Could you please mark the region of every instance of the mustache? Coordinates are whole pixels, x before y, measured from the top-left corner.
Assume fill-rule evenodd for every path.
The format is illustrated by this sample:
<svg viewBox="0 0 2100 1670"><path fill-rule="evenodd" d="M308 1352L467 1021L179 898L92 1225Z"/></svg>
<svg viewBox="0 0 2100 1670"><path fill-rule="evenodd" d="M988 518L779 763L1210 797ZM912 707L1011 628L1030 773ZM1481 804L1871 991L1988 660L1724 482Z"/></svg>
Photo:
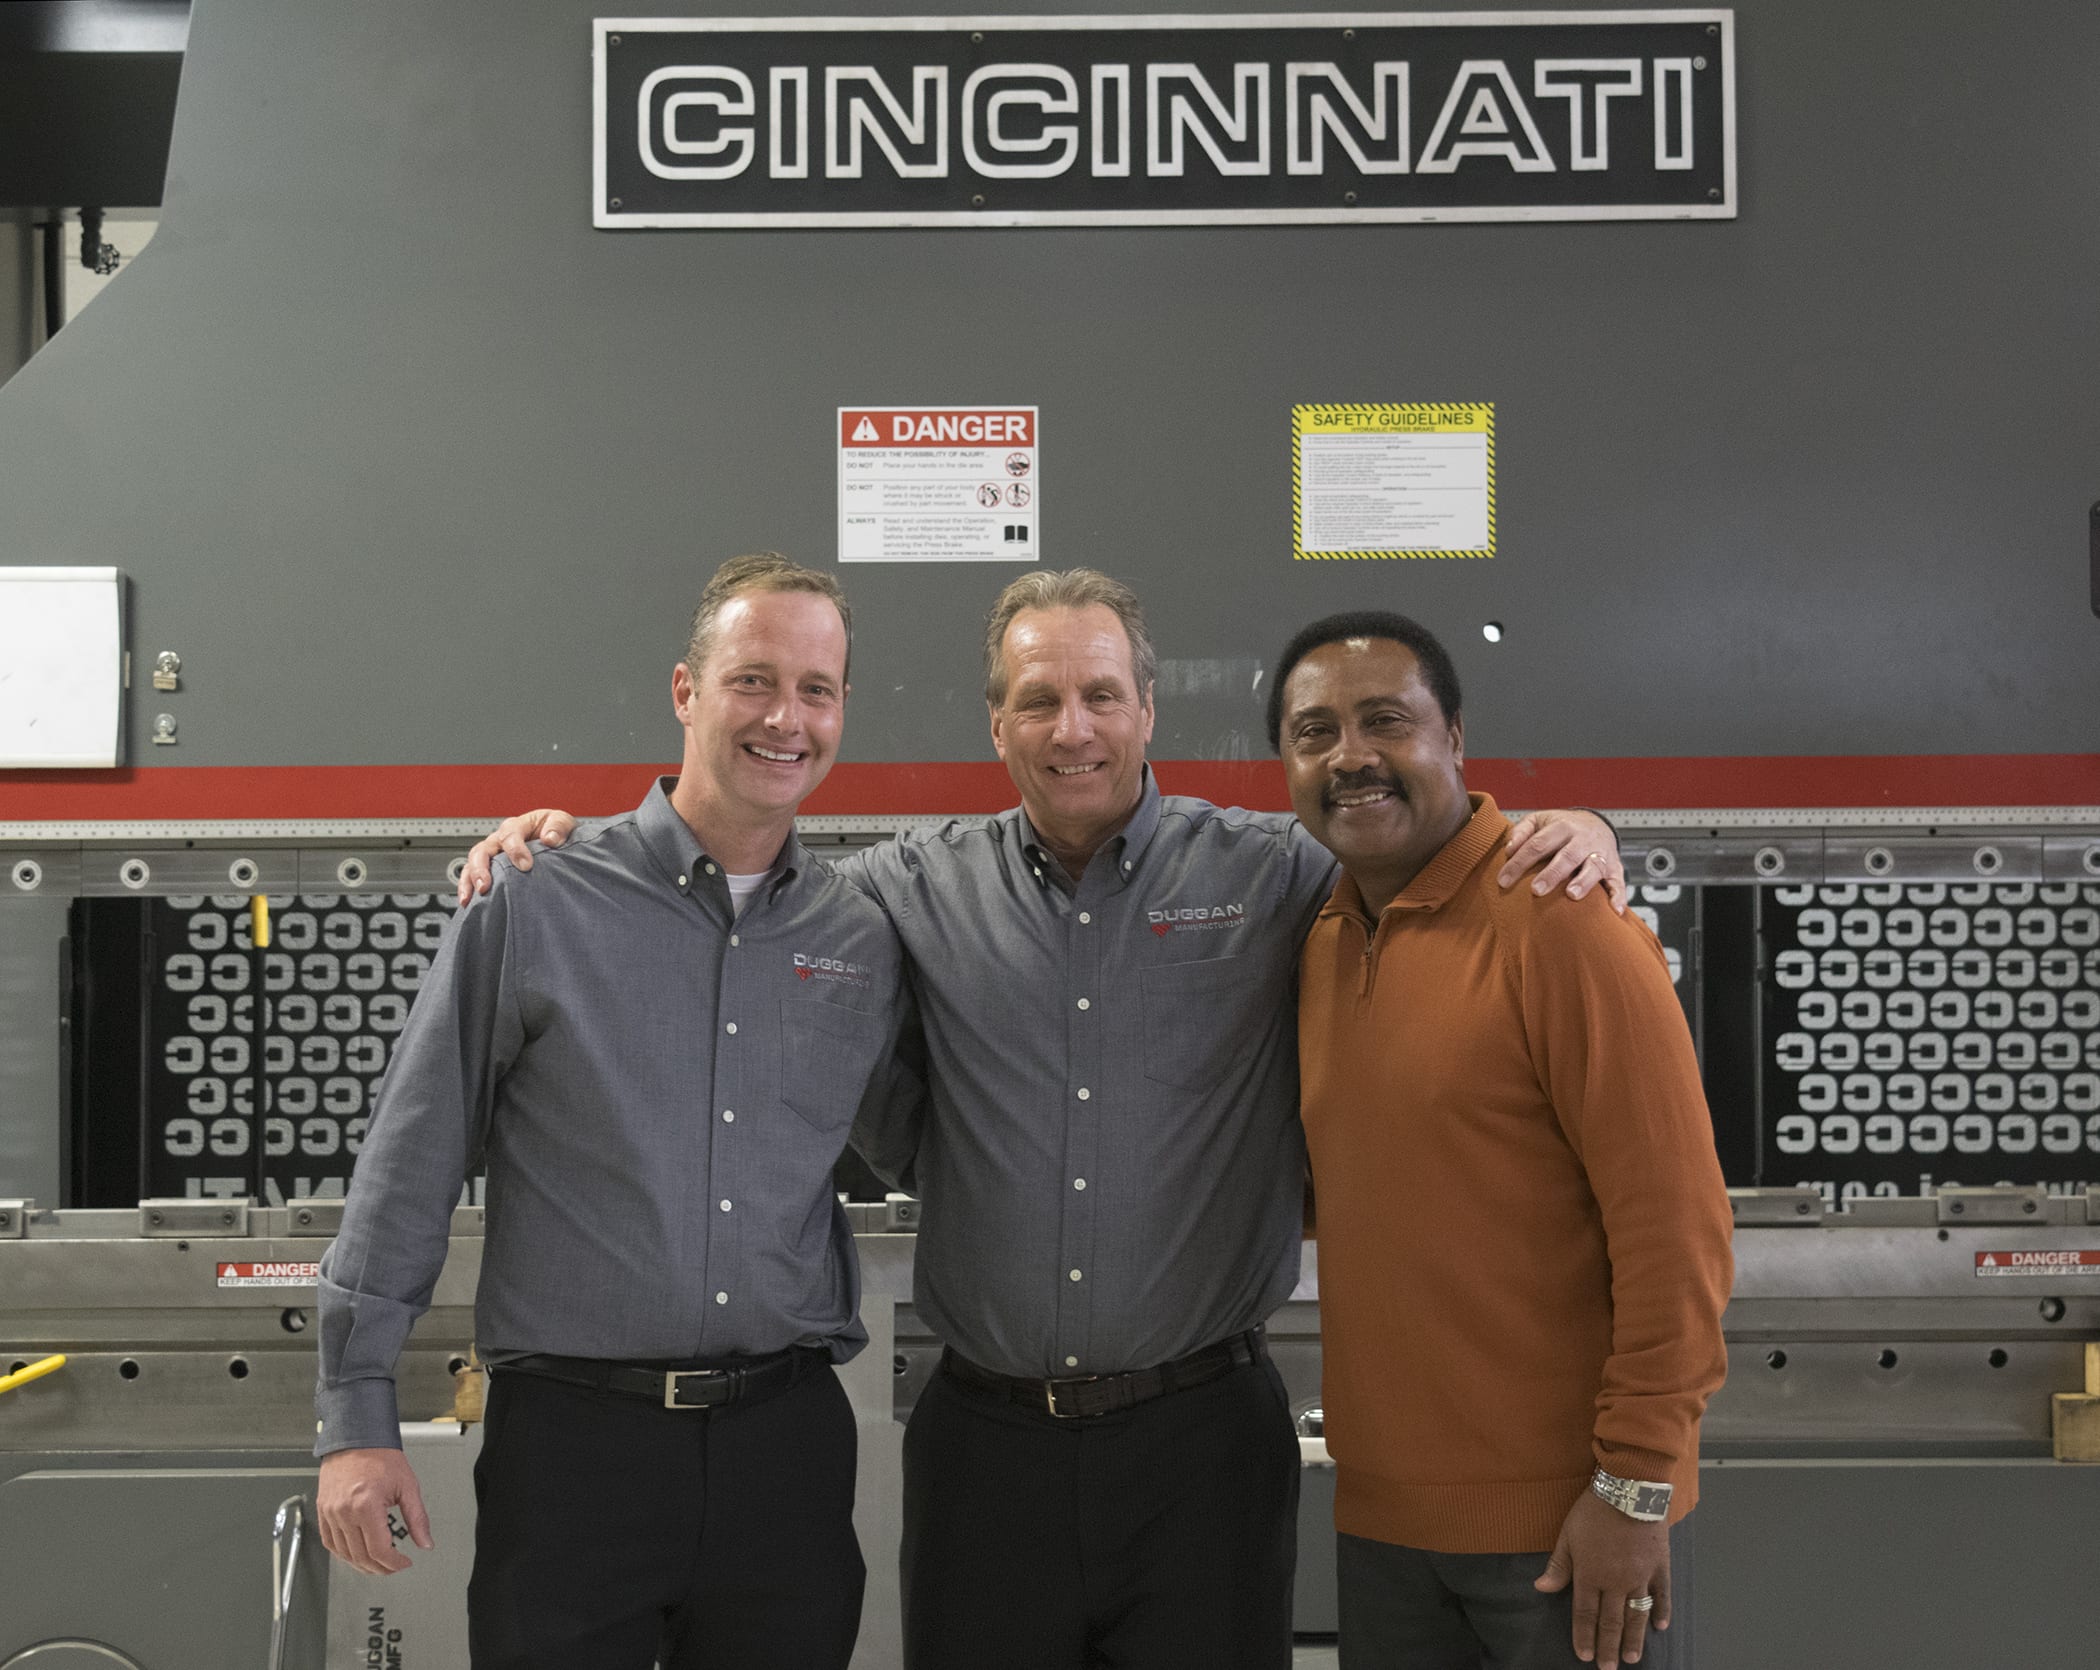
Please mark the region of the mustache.
<svg viewBox="0 0 2100 1670"><path fill-rule="evenodd" d="M1383 790L1389 792L1404 803L1409 799L1405 787L1396 779L1373 770L1331 777L1322 790L1322 804L1331 807L1338 795L1360 793L1372 790Z"/></svg>

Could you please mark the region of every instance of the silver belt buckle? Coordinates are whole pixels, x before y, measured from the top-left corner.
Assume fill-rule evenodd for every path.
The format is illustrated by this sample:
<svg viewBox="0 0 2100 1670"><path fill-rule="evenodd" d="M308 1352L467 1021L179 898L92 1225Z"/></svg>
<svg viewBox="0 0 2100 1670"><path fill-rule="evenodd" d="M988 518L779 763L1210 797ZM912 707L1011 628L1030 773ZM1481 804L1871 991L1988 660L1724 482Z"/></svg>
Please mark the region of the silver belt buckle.
<svg viewBox="0 0 2100 1670"><path fill-rule="evenodd" d="M1080 1418L1076 1412L1069 1413L1058 1409L1057 1400L1059 1386L1073 1387L1094 1382L1102 1378L1096 1374L1087 1376L1069 1377L1063 1380L1050 1380L1045 1382L1046 1408L1051 1417L1060 1419Z"/></svg>
<svg viewBox="0 0 2100 1670"><path fill-rule="evenodd" d="M727 1373L718 1369L697 1371L664 1371L664 1406L668 1409L706 1409L715 1405L707 1403L685 1403L678 1400L679 1383L686 1378L701 1381L726 1381Z"/></svg>

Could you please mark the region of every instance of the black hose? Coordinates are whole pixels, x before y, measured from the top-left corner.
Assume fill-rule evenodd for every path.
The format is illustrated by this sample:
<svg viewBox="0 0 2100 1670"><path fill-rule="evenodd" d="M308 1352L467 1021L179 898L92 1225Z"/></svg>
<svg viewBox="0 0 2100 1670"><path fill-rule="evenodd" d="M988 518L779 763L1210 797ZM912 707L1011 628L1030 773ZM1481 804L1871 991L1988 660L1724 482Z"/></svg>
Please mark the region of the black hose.
<svg viewBox="0 0 2100 1670"><path fill-rule="evenodd" d="M43 223L43 294L45 318L44 338L48 341L55 336L64 324L63 292L64 268L61 244L64 227L61 219Z"/></svg>

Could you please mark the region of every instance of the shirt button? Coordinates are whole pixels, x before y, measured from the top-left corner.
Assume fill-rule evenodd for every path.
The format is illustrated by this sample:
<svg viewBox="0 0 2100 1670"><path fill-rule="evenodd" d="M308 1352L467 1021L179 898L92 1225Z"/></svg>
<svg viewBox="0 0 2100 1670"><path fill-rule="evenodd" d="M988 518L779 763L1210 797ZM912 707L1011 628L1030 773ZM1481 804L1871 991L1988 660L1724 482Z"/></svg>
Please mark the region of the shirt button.
<svg viewBox="0 0 2100 1670"><path fill-rule="evenodd" d="M729 1297L726 1291L718 1291L714 1297L715 1301L718 1305L726 1305Z"/></svg>
<svg viewBox="0 0 2100 1670"><path fill-rule="evenodd" d="M1082 1278L1082 1270L1075 1268L1069 1272L1068 1279L1073 1282L1079 1282Z"/></svg>
<svg viewBox="0 0 2100 1670"><path fill-rule="evenodd" d="M732 1202L726 1198L719 1202L719 1207L722 1212L727 1213L732 1210Z"/></svg>
<svg viewBox="0 0 2100 1670"><path fill-rule="evenodd" d="M740 946L740 937L735 934L731 934L729 943L732 947L736 947Z"/></svg>
<svg viewBox="0 0 2100 1670"><path fill-rule="evenodd" d="M1091 920L1091 914L1083 911L1079 913L1078 919L1081 924L1090 924Z"/></svg>
<svg viewBox="0 0 2100 1670"><path fill-rule="evenodd" d="M733 1035L737 1033L738 1029L736 1023L732 1022L727 1024L725 1029L727 1033Z"/></svg>
<svg viewBox="0 0 2100 1670"><path fill-rule="evenodd" d="M1082 1101L1086 1101L1090 1099L1090 1090L1085 1087L1080 1087L1076 1093L1077 1099Z"/></svg>
<svg viewBox="0 0 2100 1670"><path fill-rule="evenodd" d="M733 1110L724 1110L722 1116L723 1122L733 1123L736 1117Z"/></svg>
<svg viewBox="0 0 2100 1670"><path fill-rule="evenodd" d="M677 885L684 889L688 884L688 877L682 873L677 879Z"/></svg>
<svg viewBox="0 0 2100 1670"><path fill-rule="evenodd" d="M1122 865L1122 869L1127 873L1132 867L1132 861L1125 860Z"/></svg>
<svg viewBox="0 0 2100 1670"><path fill-rule="evenodd" d="M717 873L717 868L712 862L705 865L705 873L711 876Z"/></svg>
<svg viewBox="0 0 2100 1670"><path fill-rule="evenodd" d="M1074 1180L1074 1188L1078 1191L1084 1191L1087 1186L1086 1180L1082 1177Z"/></svg>
<svg viewBox="0 0 2100 1670"><path fill-rule="evenodd" d="M1077 1007L1082 1011L1090 1009L1090 1000L1083 997L1077 1000Z"/></svg>
<svg viewBox="0 0 2100 1670"><path fill-rule="evenodd" d="M1064 1358L1065 1367L1077 1367L1079 1359L1075 1356L1069 1355Z"/></svg>

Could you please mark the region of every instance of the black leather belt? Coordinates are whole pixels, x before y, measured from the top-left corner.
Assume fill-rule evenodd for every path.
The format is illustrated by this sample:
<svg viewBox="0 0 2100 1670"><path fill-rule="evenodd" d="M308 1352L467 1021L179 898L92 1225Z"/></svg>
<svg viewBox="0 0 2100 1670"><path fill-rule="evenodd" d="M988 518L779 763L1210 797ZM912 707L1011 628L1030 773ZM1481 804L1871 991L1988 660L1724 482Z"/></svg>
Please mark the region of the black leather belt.
<svg viewBox="0 0 2100 1670"><path fill-rule="evenodd" d="M1085 1418L1124 1410L1175 1391L1189 1389L1265 1359L1267 1350L1260 1329L1242 1333L1159 1366L1119 1373L1046 1379L1018 1378L993 1373L948 1350L942 1359L945 1371L962 1382L1060 1419Z"/></svg>
<svg viewBox="0 0 2100 1670"><path fill-rule="evenodd" d="M516 1371L583 1387L643 1398L671 1409L709 1409L737 1401L752 1402L778 1395L829 1362L829 1353L821 1348L800 1347L734 1364L687 1368L670 1365L576 1358L549 1354L529 1354L504 1359L490 1366L497 1373Z"/></svg>

